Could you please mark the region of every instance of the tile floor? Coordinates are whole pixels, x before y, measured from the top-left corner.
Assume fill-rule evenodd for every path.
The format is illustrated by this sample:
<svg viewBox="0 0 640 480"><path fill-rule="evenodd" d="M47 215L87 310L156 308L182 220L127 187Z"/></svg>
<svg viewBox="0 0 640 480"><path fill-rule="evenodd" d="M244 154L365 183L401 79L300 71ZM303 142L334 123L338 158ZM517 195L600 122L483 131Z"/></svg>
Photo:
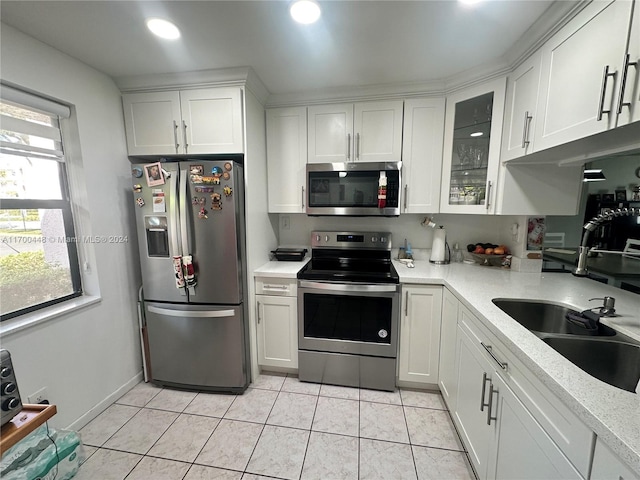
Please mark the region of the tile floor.
<svg viewBox="0 0 640 480"><path fill-rule="evenodd" d="M402 389L388 392L305 383L293 376L264 374L242 395L223 395L169 390L142 383L133 388L80 431L88 457L75 478L79 480L152 480L257 479L325 480L370 479L399 480L405 479L471 480L475 478L440 394Z"/></svg>

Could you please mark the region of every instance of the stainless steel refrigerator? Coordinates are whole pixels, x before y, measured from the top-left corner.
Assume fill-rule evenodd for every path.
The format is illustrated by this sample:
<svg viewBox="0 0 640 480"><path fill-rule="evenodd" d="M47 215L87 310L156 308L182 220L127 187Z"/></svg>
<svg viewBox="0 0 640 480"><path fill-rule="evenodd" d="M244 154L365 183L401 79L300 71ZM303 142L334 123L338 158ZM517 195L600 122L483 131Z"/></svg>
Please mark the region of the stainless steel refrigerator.
<svg viewBox="0 0 640 480"><path fill-rule="evenodd" d="M244 295L246 274L244 265L245 249L243 167L237 158L219 160L190 160L137 163L132 165L134 207L136 215L143 287L141 331L146 372L149 380L158 385L178 388L242 393L249 383L248 330Z"/></svg>

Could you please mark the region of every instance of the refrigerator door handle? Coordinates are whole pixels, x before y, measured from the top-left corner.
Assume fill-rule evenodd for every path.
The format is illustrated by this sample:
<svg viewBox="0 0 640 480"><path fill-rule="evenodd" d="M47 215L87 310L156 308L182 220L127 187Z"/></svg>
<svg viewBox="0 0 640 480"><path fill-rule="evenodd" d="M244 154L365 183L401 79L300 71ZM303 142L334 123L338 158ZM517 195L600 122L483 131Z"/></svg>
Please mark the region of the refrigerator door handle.
<svg viewBox="0 0 640 480"><path fill-rule="evenodd" d="M188 197L187 193L188 187L188 175L187 171L183 170L180 173L179 205L180 230L181 232L181 239L182 255L191 255L191 250L189 242L187 220L187 203ZM186 287L190 295L196 295L195 286Z"/></svg>
<svg viewBox="0 0 640 480"><path fill-rule="evenodd" d="M177 317L202 318L217 318L232 317L236 315L234 309L228 310L206 311L180 310L167 309L153 306L148 307L149 312L170 316Z"/></svg>
<svg viewBox="0 0 640 480"><path fill-rule="evenodd" d="M182 255L182 251L179 249L177 228L178 224L178 202L179 200L177 196L178 192L178 188L177 175L171 175L169 178L169 186L170 190L169 205L170 224L172 225L170 239L171 244L170 247L173 256Z"/></svg>
<svg viewBox="0 0 640 480"><path fill-rule="evenodd" d="M180 179L179 200L179 213L181 236L182 255L190 255L191 251L188 240L187 219L187 211L186 204L188 199L187 196L187 186L188 176L185 171L181 171Z"/></svg>

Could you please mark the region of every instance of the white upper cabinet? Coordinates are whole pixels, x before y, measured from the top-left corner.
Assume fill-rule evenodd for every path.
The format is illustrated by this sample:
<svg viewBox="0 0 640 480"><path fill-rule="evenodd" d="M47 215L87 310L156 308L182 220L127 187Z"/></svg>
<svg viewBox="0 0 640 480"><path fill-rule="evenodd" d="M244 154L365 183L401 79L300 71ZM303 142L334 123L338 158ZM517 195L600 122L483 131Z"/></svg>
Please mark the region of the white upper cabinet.
<svg viewBox="0 0 640 480"><path fill-rule="evenodd" d="M402 123L403 101L381 101L379 102L365 102L353 104L345 104L310 106L308 110L308 163L342 163L354 161L400 161L402 142Z"/></svg>
<svg viewBox="0 0 640 480"><path fill-rule="evenodd" d="M127 94L123 95L124 116L128 150L128 155L161 155L242 153L244 149L243 128L242 95L241 89L231 87L176 91Z"/></svg>
<svg viewBox="0 0 640 480"><path fill-rule="evenodd" d="M535 54L508 76L507 87L502 151L501 160L504 161L522 156L532 152L534 147L533 142L537 103L540 80L540 74L541 52Z"/></svg>
<svg viewBox="0 0 640 480"><path fill-rule="evenodd" d="M268 190L268 213L304 213L304 206L305 173L307 154L307 107L292 107L290 108L275 108L266 110Z"/></svg>
<svg viewBox="0 0 640 480"><path fill-rule="evenodd" d="M186 90L180 92L182 119L182 126L185 142L185 153L192 154L221 153L243 153L243 123L241 90L237 88L216 88L214 89Z"/></svg>
<svg viewBox="0 0 640 480"><path fill-rule="evenodd" d="M445 108L445 98L429 98L427 99L410 99L405 101L404 113L402 159L403 164L402 169L403 197L402 213L437 213L439 209L441 182Z"/></svg>
<svg viewBox="0 0 640 480"><path fill-rule="evenodd" d="M500 78L464 90L447 97L445 123L442 183L440 206L440 213L470 213L493 214L495 210L495 193L498 176L506 83L506 78Z"/></svg>
<svg viewBox="0 0 640 480"><path fill-rule="evenodd" d="M640 2L636 0L634 9L629 38L629 42L623 66L623 83L619 94L617 106L617 127L640 120Z"/></svg>
<svg viewBox="0 0 640 480"><path fill-rule="evenodd" d="M628 43L632 44L631 52L636 56L631 62L638 61L639 36L629 39L631 15L634 2L629 0L592 2L547 42L542 48L541 84L534 140L537 151L569 142L608 130L629 119L629 112L637 119L638 102L637 98L638 68L628 67L626 82L625 102L631 102L632 106L622 106L622 122L618 122L619 99ZM632 90L636 90L631 101Z"/></svg>
<svg viewBox="0 0 640 480"><path fill-rule="evenodd" d="M131 155L179 154L182 149L182 142L179 130L181 121L180 102L179 92L155 92L151 93L127 94L123 95L123 103L128 152Z"/></svg>

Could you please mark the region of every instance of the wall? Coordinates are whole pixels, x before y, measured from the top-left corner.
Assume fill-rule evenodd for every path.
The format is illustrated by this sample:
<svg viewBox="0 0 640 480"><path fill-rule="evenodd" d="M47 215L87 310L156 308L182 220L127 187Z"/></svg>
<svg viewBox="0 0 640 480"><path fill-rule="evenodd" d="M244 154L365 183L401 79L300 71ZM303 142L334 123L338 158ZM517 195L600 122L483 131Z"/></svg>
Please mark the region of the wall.
<svg viewBox="0 0 640 480"><path fill-rule="evenodd" d="M324 230L388 231L393 233L393 242L395 249L403 244L405 237L414 249L431 249L434 229L422 227L421 223L426 215L406 214L391 218L357 217L311 217L301 214L284 215L280 214L280 246L304 246L309 248L311 230ZM443 225L447 232L447 240L451 248L457 241L464 252L468 243L503 243L511 248L516 254L521 252L518 239L511 236L510 229L514 222L523 225L523 217L511 216L437 214L433 215L437 225ZM282 229L282 217L289 216L289 229Z"/></svg>
<svg viewBox="0 0 640 480"><path fill-rule="evenodd" d="M73 115L66 127L77 135L65 139L75 206L75 214L79 235L128 235L129 243L81 245L81 260L88 262L88 270L83 272L85 292L102 297L98 303L15 333L2 335L2 347L11 351L21 394L25 397L46 386L51 401L57 405L58 413L51 422L54 426L78 429L141 378L141 360L137 327L136 299L139 283L138 262L132 205L130 166L127 158L120 93L110 78L78 61L2 23L1 38L2 80L71 104Z"/></svg>
<svg viewBox="0 0 640 480"><path fill-rule="evenodd" d="M255 287L253 279L253 271L269 261L269 252L277 246L277 220L275 215L267 215L267 195L266 132L264 107L248 89L245 94L246 130L245 182L246 186L245 196L246 200L246 228L248 292L246 298L250 337L251 359L251 372L254 379L259 374L257 355L257 345L255 301Z"/></svg>

